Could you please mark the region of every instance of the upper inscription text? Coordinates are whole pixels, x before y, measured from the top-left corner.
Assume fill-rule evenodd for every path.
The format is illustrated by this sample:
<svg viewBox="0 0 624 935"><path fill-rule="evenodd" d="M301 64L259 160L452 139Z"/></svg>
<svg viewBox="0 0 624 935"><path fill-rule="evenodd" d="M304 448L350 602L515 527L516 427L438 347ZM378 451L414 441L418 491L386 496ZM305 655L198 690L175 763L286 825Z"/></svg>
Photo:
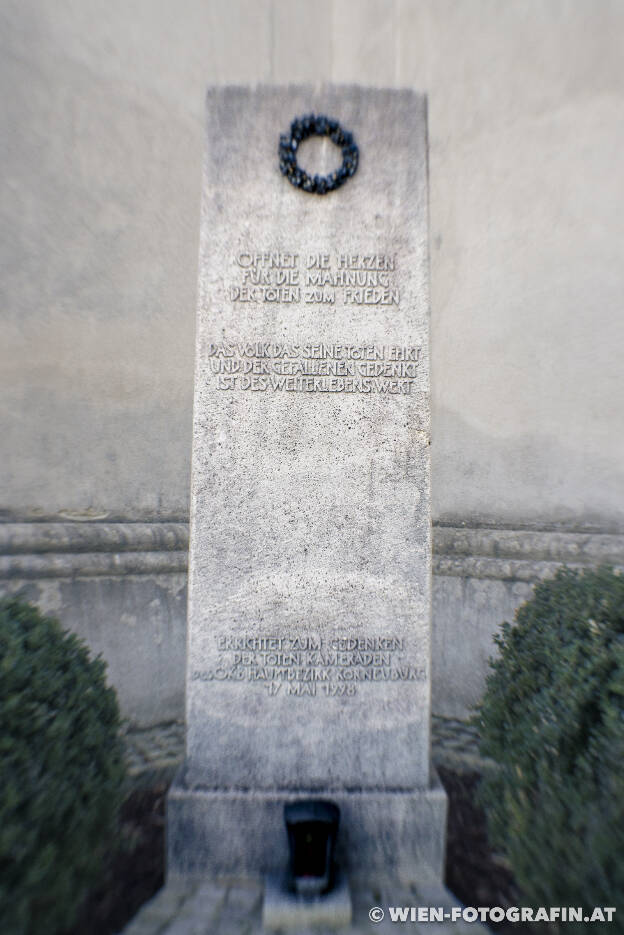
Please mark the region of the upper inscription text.
<svg viewBox="0 0 624 935"><path fill-rule="evenodd" d="M235 281L228 286L228 297L232 302L274 303L336 304L341 301L344 305L400 305L400 292L393 275L397 267L396 257L383 254L337 254L315 253L302 256L296 253L276 251L272 252L242 252L235 255L234 264L238 271Z"/></svg>

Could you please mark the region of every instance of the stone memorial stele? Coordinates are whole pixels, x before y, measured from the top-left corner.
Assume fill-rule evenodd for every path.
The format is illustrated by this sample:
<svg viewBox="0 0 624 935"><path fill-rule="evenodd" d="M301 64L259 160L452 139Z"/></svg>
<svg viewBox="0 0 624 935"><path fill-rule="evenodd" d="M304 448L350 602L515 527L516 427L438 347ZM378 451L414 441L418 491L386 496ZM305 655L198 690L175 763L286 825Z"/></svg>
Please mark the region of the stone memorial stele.
<svg viewBox="0 0 624 935"><path fill-rule="evenodd" d="M196 350L188 625L186 758L168 800L168 874L190 876L280 871L289 862L283 804L310 796L337 803L341 813L336 857L346 873L426 866L442 876L446 800L430 766L430 607L431 575L428 230L426 98L408 90L375 90L352 86L212 88L207 95L207 129L203 181ZM337 189L321 194L297 188L279 171L278 144L289 146L293 119L324 114L358 148L357 170ZM295 145L296 164L306 169L315 159L325 177L342 163L341 149L326 135Z"/></svg>

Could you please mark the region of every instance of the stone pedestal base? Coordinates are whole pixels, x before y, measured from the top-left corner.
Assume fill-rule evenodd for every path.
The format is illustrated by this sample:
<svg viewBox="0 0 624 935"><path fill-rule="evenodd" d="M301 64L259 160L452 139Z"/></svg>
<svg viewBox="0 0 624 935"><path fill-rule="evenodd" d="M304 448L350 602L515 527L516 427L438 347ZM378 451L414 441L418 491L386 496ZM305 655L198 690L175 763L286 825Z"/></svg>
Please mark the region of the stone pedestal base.
<svg viewBox="0 0 624 935"><path fill-rule="evenodd" d="M304 898L288 891L286 874L269 874L265 880L262 914L262 927L268 931L290 931L296 934L308 928L321 927L331 930L345 928L351 925L352 917L352 902L348 884L345 876L338 876L331 891L321 896L311 899Z"/></svg>
<svg viewBox="0 0 624 935"><path fill-rule="evenodd" d="M305 798L325 798L339 805L341 814L336 853L337 864L344 873L409 871L424 865L441 881L443 874L447 804L446 794L435 775L430 788L425 790L375 791L315 790L312 796L309 792L229 791L187 786L183 766L170 789L167 807L167 872L169 877L196 877L249 874L254 875L281 872L288 864L288 846L283 814L284 802Z"/></svg>

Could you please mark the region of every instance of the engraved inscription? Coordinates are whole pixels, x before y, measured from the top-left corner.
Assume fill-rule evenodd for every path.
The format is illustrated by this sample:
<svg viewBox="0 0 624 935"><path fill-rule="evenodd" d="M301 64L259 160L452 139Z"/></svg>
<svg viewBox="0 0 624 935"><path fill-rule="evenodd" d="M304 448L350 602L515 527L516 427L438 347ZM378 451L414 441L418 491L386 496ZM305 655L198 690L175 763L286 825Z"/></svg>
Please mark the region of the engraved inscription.
<svg viewBox="0 0 624 935"><path fill-rule="evenodd" d="M361 637L337 636L326 639L316 635L303 637L252 636L216 637L217 663L211 668L193 671L190 678L194 681L213 682L254 682L264 687L270 696L275 696L283 689L285 695L302 696L350 696L356 694L361 684L372 682L421 682L427 679L426 667L410 662L405 655L405 640L401 637Z"/></svg>
<svg viewBox="0 0 624 935"><path fill-rule="evenodd" d="M333 305L400 305L400 291L394 277L397 266L396 257L381 253L361 254L345 254L310 253L306 255L281 251L239 252L234 258L235 280L228 285L227 296L232 302L267 303L295 303Z"/></svg>
<svg viewBox="0 0 624 935"><path fill-rule="evenodd" d="M339 392L367 394L410 395L416 382L420 353L420 346L336 344L316 343L289 344L270 341L242 342L221 341L207 344L207 355L211 374L216 378L216 388L220 390L239 390L255 392L274 392L333 393Z"/></svg>

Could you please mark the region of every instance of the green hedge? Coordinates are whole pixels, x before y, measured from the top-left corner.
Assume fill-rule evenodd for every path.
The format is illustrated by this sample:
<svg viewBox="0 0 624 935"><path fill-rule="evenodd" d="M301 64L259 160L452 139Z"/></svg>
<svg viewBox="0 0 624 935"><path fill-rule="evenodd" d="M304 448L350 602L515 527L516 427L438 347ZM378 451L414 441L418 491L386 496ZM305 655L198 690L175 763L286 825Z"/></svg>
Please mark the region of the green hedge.
<svg viewBox="0 0 624 935"><path fill-rule="evenodd" d="M56 620L42 615L34 606L15 599L2 599L0 609L0 932L15 935L54 935L70 926L88 887L97 879L104 853L114 828L124 782L123 748L119 731L120 719L115 691L105 683L105 663L91 659L85 645L74 635L64 632Z"/></svg>
<svg viewBox="0 0 624 935"><path fill-rule="evenodd" d="M537 585L532 599L517 610L515 627L505 623L496 641L501 654L491 662L491 672L477 718L481 736L481 752L499 765L484 778L480 795L486 811L491 839L508 854L516 879L531 906L612 906L619 910L608 932L624 932L624 637L624 577L604 567L594 571L559 570L554 579ZM579 923L574 931L597 931L597 926Z"/></svg>

